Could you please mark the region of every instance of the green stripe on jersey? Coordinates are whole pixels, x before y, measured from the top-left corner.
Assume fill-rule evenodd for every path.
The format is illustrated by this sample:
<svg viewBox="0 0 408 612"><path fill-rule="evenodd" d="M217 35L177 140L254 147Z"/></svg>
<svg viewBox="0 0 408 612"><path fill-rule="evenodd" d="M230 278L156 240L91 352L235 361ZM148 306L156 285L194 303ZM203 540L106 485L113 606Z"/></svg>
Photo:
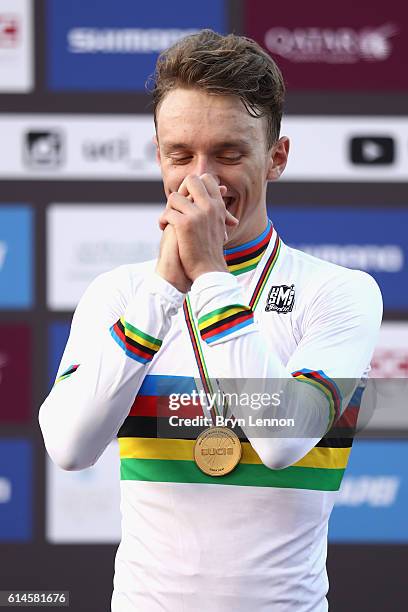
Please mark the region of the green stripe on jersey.
<svg viewBox="0 0 408 612"><path fill-rule="evenodd" d="M221 477L206 476L193 462L180 460L137 459L131 458L121 458L121 480L134 480L143 481L193 483L285 488L305 489L325 491L335 491L339 489L345 469L334 469L299 467L289 467L279 470L271 470L263 465L255 464L239 464L235 470L229 474Z"/></svg>

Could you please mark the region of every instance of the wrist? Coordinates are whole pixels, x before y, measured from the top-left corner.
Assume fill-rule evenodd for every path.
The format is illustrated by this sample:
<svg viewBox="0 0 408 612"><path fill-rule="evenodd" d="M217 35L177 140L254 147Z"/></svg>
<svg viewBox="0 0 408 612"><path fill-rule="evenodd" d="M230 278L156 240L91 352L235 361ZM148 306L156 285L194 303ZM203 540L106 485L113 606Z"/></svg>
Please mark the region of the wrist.
<svg viewBox="0 0 408 612"><path fill-rule="evenodd" d="M187 278L183 279L179 278L179 276L175 275L171 268L158 264L156 267L155 272L160 278L173 287L178 291L184 294L188 292L192 283Z"/></svg>
<svg viewBox="0 0 408 612"><path fill-rule="evenodd" d="M205 264L195 267L190 276L191 281L194 282L201 276L204 274L215 272L229 273L227 266L224 261L222 264L211 264L205 265Z"/></svg>

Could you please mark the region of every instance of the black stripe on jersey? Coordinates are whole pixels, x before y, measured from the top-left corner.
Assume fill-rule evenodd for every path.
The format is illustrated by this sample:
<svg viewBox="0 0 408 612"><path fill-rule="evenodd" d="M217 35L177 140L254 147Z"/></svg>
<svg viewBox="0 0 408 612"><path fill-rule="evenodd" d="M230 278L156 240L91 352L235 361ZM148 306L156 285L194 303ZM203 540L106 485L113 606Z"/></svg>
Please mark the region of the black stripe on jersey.
<svg viewBox="0 0 408 612"><path fill-rule="evenodd" d="M262 246L252 253L241 256L238 256L232 259L232 258L227 261L227 265L230 266L237 265L244 262L252 260L261 254L266 250L267 244L263 244Z"/></svg>
<svg viewBox="0 0 408 612"><path fill-rule="evenodd" d="M205 426L177 426L177 427L170 425L168 417L128 416L123 423L118 432L117 438L126 437L184 439L195 440L199 435L203 431L209 427ZM233 430L242 442L248 442L240 427L235 427Z"/></svg>
<svg viewBox="0 0 408 612"><path fill-rule="evenodd" d="M316 445L316 447L333 448L351 448L353 441L353 437L323 437Z"/></svg>
<svg viewBox="0 0 408 612"><path fill-rule="evenodd" d="M127 335L126 334L126 330L120 320L118 320L117 325L121 332L122 332L126 339L126 343L140 350L141 351L153 356L155 355L158 349L153 349L145 345L138 342L132 338Z"/></svg>
<svg viewBox="0 0 408 612"><path fill-rule="evenodd" d="M181 439L195 440L201 432L208 428L206 427L195 427L191 426L181 427L175 427L170 425L167 417L128 416L125 420L118 432L117 437L152 438ZM336 436L331 429L330 436L323 437L316 445L316 447L333 448L351 448L353 443L353 436L348 437L340 436ZM241 442L249 442L240 427L236 427L232 430L237 434Z"/></svg>
<svg viewBox="0 0 408 612"><path fill-rule="evenodd" d="M207 326L205 326L205 322L200 330L200 334L205 334L210 331L211 331L236 319L252 314L251 311L244 308L238 312L231 315Z"/></svg>

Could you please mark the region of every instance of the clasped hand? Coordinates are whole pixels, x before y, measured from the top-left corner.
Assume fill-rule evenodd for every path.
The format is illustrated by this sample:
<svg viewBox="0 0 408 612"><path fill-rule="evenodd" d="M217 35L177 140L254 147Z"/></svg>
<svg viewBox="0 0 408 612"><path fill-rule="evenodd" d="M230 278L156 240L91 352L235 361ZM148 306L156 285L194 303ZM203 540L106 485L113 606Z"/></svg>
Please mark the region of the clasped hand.
<svg viewBox="0 0 408 612"><path fill-rule="evenodd" d="M178 289L184 293L190 289L192 282L202 274L213 271L227 271L227 267L224 259L223 250L227 234L227 227L235 227L239 221L226 209L223 197L228 189L224 185L219 185L215 177L210 174L205 174L201 176L188 175L181 184L177 192L172 192L169 196L166 207L159 219L159 224L163 232L156 272Z"/></svg>

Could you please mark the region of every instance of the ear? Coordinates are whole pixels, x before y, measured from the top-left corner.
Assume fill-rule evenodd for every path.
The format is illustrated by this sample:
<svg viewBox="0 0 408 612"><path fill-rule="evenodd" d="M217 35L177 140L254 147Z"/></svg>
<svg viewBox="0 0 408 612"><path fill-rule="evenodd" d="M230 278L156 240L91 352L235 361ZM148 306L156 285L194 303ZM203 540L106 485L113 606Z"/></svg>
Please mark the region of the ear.
<svg viewBox="0 0 408 612"><path fill-rule="evenodd" d="M273 146L270 153L270 157L267 175L267 181L274 181L278 180L280 176L283 172L286 166L289 152L290 142L287 137L281 137Z"/></svg>
<svg viewBox="0 0 408 612"><path fill-rule="evenodd" d="M157 135L155 134L152 139L154 146L155 144L156 150L156 160L159 165L161 165L161 159L159 145L157 137Z"/></svg>

